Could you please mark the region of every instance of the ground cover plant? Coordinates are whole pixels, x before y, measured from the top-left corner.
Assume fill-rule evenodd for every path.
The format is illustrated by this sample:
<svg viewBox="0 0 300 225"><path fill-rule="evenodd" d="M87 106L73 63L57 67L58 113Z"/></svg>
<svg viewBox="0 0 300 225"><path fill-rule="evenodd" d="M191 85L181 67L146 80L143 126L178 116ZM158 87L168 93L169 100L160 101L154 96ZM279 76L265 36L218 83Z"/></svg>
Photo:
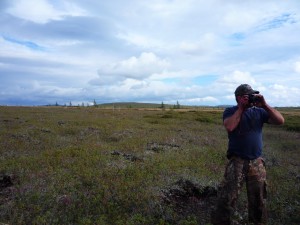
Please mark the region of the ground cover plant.
<svg viewBox="0 0 300 225"><path fill-rule="evenodd" d="M181 109L152 109L119 108L103 109L95 107L0 107L0 224L111 224L117 225L164 224L209 224L209 215L217 189L218 184L222 178L226 161L227 135L222 125L222 109L209 108ZM286 119L286 125L279 127L268 125L264 128L264 156L266 160L268 175L268 205L270 217L270 224L300 224L300 175L299 171L300 121L300 110L284 109L283 113ZM246 196L242 194L239 204L240 213L236 215L240 224L246 224L247 211Z"/></svg>

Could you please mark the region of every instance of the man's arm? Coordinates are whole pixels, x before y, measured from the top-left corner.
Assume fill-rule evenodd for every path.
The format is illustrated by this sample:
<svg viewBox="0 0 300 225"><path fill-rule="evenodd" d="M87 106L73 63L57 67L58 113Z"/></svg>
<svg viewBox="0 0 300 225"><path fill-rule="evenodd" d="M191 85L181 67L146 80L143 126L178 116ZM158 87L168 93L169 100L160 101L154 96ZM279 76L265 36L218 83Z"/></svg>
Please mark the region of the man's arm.
<svg viewBox="0 0 300 225"><path fill-rule="evenodd" d="M277 125L281 125L284 124L284 118L281 114L280 112L266 104L263 108L268 112L269 116L269 118L268 123Z"/></svg>
<svg viewBox="0 0 300 225"><path fill-rule="evenodd" d="M225 127L228 132L232 132L239 124L243 113L246 108L247 108L248 100L248 96L237 96L238 108L236 112L231 116L225 119L223 123Z"/></svg>
<svg viewBox="0 0 300 225"><path fill-rule="evenodd" d="M228 132L232 132L238 125L240 121L244 110L243 109L239 107L237 111L231 116L225 119L223 123L225 127Z"/></svg>
<svg viewBox="0 0 300 225"><path fill-rule="evenodd" d="M281 113L267 104L263 96L261 95L257 95L260 99L260 100L256 105L259 107L261 107L267 111L269 115L269 118L268 123L277 125L281 125L284 124L284 118Z"/></svg>

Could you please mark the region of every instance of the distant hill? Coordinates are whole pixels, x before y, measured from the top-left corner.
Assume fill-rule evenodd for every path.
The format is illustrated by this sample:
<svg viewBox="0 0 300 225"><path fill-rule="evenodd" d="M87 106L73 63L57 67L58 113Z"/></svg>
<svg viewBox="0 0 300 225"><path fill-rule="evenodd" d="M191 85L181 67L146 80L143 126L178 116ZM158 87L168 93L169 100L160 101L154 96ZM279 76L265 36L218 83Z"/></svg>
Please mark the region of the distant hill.
<svg viewBox="0 0 300 225"><path fill-rule="evenodd" d="M96 107L101 108L113 108L118 109L116 108L123 109L131 109L129 108L141 109L145 108L146 109L157 109L161 108L170 109L184 109L207 108L212 108L223 109L231 106L233 105L220 105L216 106L200 105L182 105L178 103L174 104L156 103L149 103L143 102L145 103L137 102L113 102L109 103L106 103L96 104ZM85 105L84 103L76 105L67 104L63 105L56 103L57 104L53 104L41 105L42 106L46 106L51 107L55 106L62 107L76 107L87 106L94 107L94 105Z"/></svg>
<svg viewBox="0 0 300 225"><path fill-rule="evenodd" d="M107 103L97 104L97 107L102 108L144 108L162 108L162 103L158 104L159 103L147 103L129 102L117 102L113 103ZM229 106L191 106L176 104L163 104L163 107L167 109L185 109L204 108L224 108Z"/></svg>
<svg viewBox="0 0 300 225"><path fill-rule="evenodd" d="M97 107L105 108L109 107L110 108L114 107L115 108L161 108L162 104L151 103L147 103L129 102L117 102L113 103L109 103L97 104ZM173 105L164 104L164 107L168 108L173 107Z"/></svg>

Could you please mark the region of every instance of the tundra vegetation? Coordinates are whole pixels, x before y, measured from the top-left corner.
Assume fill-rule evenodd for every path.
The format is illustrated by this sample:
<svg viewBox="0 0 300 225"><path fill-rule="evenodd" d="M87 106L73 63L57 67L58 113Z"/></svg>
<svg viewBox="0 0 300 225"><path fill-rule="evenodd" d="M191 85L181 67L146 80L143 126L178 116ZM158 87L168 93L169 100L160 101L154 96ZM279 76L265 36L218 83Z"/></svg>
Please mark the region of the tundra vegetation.
<svg viewBox="0 0 300 225"><path fill-rule="evenodd" d="M74 107L0 107L0 223L9 224L73 224L154 225L181 224L179 225L209 224L209 215L218 186L222 178L226 161L227 134L222 125L222 109L212 108L164 109L138 109L131 106L126 108ZM299 171L300 161L299 155L300 137L300 108L280 109L286 120L285 126L264 125L264 156L266 160L268 176L268 204L270 224L300 224L300 175ZM239 212L235 214L240 224L247 224L247 204L245 190L238 201Z"/></svg>

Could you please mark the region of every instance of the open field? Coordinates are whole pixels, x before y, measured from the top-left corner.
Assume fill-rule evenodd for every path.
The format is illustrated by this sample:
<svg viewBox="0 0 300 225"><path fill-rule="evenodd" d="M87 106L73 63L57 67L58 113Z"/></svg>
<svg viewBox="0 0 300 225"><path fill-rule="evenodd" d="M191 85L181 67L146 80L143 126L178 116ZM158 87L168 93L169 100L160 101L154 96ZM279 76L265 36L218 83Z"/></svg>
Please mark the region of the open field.
<svg viewBox="0 0 300 225"><path fill-rule="evenodd" d="M0 224L69 224L156 225L178 224L182 225L209 224L209 213L215 190L223 175L226 160L227 135L222 125L222 109L209 109L151 110L147 109L140 110L132 108L122 109L104 109L93 107L0 107ZM300 109L281 109L287 123L280 127L266 125L264 129L264 156L266 160L268 179L268 205L270 217L270 224L300 224ZM246 224L246 197L243 193L239 202L240 213L237 218L241 224Z"/></svg>

